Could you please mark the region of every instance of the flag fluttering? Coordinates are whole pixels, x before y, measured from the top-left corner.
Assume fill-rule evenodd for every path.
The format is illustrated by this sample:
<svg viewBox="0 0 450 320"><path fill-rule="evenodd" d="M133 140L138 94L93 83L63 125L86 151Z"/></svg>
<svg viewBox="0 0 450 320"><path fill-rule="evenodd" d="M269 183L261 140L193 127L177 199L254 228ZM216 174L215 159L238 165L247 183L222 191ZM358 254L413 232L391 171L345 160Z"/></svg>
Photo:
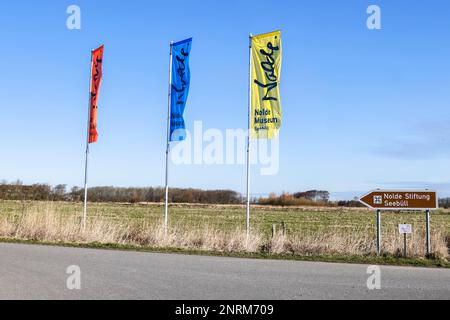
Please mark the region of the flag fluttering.
<svg viewBox="0 0 450 320"><path fill-rule="evenodd" d="M186 129L184 117L184 113L190 87L190 72L189 61L192 42L192 38L172 44L172 65L171 94L170 117L170 141L183 141L186 137Z"/></svg>
<svg viewBox="0 0 450 320"><path fill-rule="evenodd" d="M281 32L277 31L252 37L252 75L251 88L252 92L251 119L251 134L252 138L263 139L271 139L277 136L279 130L282 124L282 114L279 89L282 61L282 49Z"/></svg>
<svg viewBox="0 0 450 320"><path fill-rule="evenodd" d="M97 49L92 51L91 81L90 88L90 99L89 122L89 144L98 142L97 122L98 104L99 95L102 78L102 70L103 58L104 46L102 46Z"/></svg>
<svg viewBox="0 0 450 320"><path fill-rule="evenodd" d="M186 129L184 117L184 113L190 88L190 69L189 64L192 42L192 38L190 38L179 42L171 43L170 48L169 88L168 114L167 131L166 162L165 189L165 202L164 225L165 236L168 232L169 200L169 163L170 143L176 141L184 141L186 138Z"/></svg>
<svg viewBox="0 0 450 320"><path fill-rule="evenodd" d="M82 225L83 230L86 230L87 218L88 185L88 167L89 145L98 141L97 122L98 103L100 88L102 80L102 73L103 57L104 45L92 51L91 61L90 78L89 109L88 111L87 138L85 168L84 201L84 207Z"/></svg>

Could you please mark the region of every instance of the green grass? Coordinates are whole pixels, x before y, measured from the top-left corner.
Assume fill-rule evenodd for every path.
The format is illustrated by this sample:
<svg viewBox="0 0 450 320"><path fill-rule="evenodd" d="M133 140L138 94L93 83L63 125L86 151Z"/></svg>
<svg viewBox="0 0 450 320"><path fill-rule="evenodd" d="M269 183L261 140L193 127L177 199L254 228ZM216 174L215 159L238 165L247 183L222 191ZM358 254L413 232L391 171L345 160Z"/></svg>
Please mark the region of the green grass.
<svg viewBox="0 0 450 320"><path fill-rule="evenodd" d="M273 223L279 226L284 221L289 235L329 232L367 234L375 236L376 228L376 214L372 211L364 209L332 208L292 208L264 207L254 206L251 212L251 221L252 229L260 231L269 236L271 232ZM209 226L219 230L232 230L245 227L245 207L239 206L170 205L170 224L181 228L186 227L194 227ZM132 221L138 224L149 223L162 223L164 209L162 205L152 204L117 204L89 203L89 219L97 218L121 221ZM400 259L388 256L383 257L365 256L312 256L302 257L261 253L250 254L246 253L226 253L227 256L241 256L255 258L289 259L340 262L390 264L428 266L441 266L448 267L448 262L407 259ZM83 207L81 203L0 201L0 215L18 216L21 212L37 207L52 207L61 215L74 215L81 216ZM393 234L398 234L398 223L408 223L413 225L414 232L425 233L425 214L421 212L384 212L382 216L382 235ZM441 210L432 213L431 218L432 228L439 230L444 234L450 236L450 211ZM128 246L91 244L92 247L155 251L161 251L161 249L147 248ZM185 253L224 255L224 253L194 251L180 250ZM179 249L167 248L163 252L179 252Z"/></svg>
<svg viewBox="0 0 450 320"><path fill-rule="evenodd" d="M354 232L375 232L376 226L376 216L374 212L365 209L315 208L294 208L254 207L251 212L251 220L252 228L270 234L273 223L279 225L284 221L290 234L309 232L313 233L331 231ZM170 224L180 226L196 226L208 225L220 230L231 230L245 226L245 208L238 206L207 206L185 205L171 205L170 210ZM138 222L145 222L156 223L161 221L164 210L162 205L124 204L108 204L90 203L89 208L89 218L99 218L118 220L132 220ZM425 214L421 212L384 212L382 216L382 222L383 232L396 232L399 223L408 223L413 225L413 229L423 231L425 224ZM1 201L0 206L0 214L14 215L22 212L25 208L40 205L45 206L49 203ZM432 227L441 229L446 234L450 235L450 211L440 210L431 214ZM82 215L82 203L72 203L56 202L52 204L61 215Z"/></svg>
<svg viewBox="0 0 450 320"><path fill-rule="evenodd" d="M286 225L289 234L309 232L313 233L320 232L376 232L376 216L374 212L365 209L315 208L288 208L260 207L253 207L251 214L251 223L253 229L267 233L271 232L273 223L280 226L283 221ZM196 227L204 225L208 225L219 230L234 230L240 227L245 228L245 208L238 206L207 206L185 205L172 205L170 209L170 224L182 227ZM162 221L164 209L162 205L90 203L89 208L89 218L100 217L113 220L132 220L138 222L158 223ZM54 206L61 215L81 215L83 208L81 203L69 203L61 202L49 203L2 201L0 205L0 214L14 215L21 212L26 208L38 205L44 206L49 205ZM412 224L414 229L421 230L425 228L425 214L421 212L384 212L382 216L382 232L396 232L398 224L405 223ZM446 234L450 235L450 211L440 210L431 214L431 220L432 228L439 228Z"/></svg>

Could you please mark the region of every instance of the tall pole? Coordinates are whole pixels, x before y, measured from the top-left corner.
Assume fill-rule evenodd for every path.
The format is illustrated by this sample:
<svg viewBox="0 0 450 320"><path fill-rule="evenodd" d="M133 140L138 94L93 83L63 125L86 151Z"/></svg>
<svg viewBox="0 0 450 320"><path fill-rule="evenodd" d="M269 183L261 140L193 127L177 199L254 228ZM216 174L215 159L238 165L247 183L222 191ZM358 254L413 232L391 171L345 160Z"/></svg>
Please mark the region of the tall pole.
<svg viewBox="0 0 450 320"><path fill-rule="evenodd" d="M381 253L381 210L377 210L377 254L380 255Z"/></svg>
<svg viewBox="0 0 450 320"><path fill-rule="evenodd" d="M91 101L92 81L92 77L93 55L93 51L91 51L91 58L90 69L89 74L90 72L89 90L88 109L87 132L86 143L85 168L85 172L84 195L84 207L82 223L82 230L84 231L86 230L87 218L87 212L88 190L88 173L89 139L90 126L91 106Z"/></svg>
<svg viewBox="0 0 450 320"><path fill-rule="evenodd" d="M431 252L431 243L430 226L430 210L426 210L426 251L427 257L429 257Z"/></svg>
<svg viewBox="0 0 450 320"><path fill-rule="evenodd" d="M88 145L86 149L85 170L85 174L84 193L84 207L82 223L82 228L84 232L86 230L87 210L87 203L88 189L87 191L88 184L87 179L88 181L88 164L89 146L89 142Z"/></svg>
<svg viewBox="0 0 450 320"><path fill-rule="evenodd" d="M249 36L249 72L248 105L248 122L247 157L247 195L246 199L247 201L246 224L247 238L250 234L250 167L250 157L251 137L251 133L252 99L252 41L252 33Z"/></svg>
<svg viewBox="0 0 450 320"><path fill-rule="evenodd" d="M173 41L170 44L170 50L169 73L169 77L168 100L168 111L167 124L166 157L166 161L165 184L165 204L164 227L164 232L167 237L168 231L168 217L169 211L168 213L169 201L169 170L168 172L169 164L170 142L170 130L171 108L171 98L172 70Z"/></svg>
<svg viewBox="0 0 450 320"><path fill-rule="evenodd" d="M408 234L404 233L404 258L407 258L407 235Z"/></svg>

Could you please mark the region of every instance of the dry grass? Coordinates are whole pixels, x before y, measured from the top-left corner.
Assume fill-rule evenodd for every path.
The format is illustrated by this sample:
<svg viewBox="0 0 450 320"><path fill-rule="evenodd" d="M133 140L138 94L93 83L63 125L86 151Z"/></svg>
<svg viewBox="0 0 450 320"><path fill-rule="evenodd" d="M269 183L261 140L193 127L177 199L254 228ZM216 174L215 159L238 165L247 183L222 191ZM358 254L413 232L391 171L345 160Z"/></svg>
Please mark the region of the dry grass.
<svg viewBox="0 0 450 320"><path fill-rule="evenodd" d="M56 206L50 203L41 203L27 207L20 213L12 215L0 215L0 238L23 240L88 244L96 243L103 244L115 244L159 248L173 248L193 250L228 252L248 252L252 253L265 252L278 254L313 255L333 254L346 255L368 255L376 253L374 233L364 229L357 232L344 232L340 229L334 230L305 232L285 235L278 233L273 237L269 237L261 232L254 230L248 239L245 231L241 229L229 230L222 230L206 225L188 226L172 226L166 236L160 222L147 222L96 217L89 220L87 231L82 231L80 227L80 218L73 214L59 214ZM383 241L384 252L393 255L401 255L400 249L403 248L403 238L394 230L385 230ZM432 229L432 250L434 257L442 259L448 259L449 255L445 236L440 230ZM419 258L425 256L424 247L425 240L422 232L416 232L409 238L408 252L410 257Z"/></svg>

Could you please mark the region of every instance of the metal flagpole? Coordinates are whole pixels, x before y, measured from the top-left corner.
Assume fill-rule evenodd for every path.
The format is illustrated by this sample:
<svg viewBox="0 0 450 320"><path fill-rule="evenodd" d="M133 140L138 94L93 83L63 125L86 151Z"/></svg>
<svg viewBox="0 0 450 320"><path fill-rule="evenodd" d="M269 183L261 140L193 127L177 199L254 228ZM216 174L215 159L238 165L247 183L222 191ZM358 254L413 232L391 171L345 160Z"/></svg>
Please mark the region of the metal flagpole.
<svg viewBox="0 0 450 320"><path fill-rule="evenodd" d="M88 164L89 146L89 142L86 149L85 172L85 176L84 191L84 207L82 223L82 228L84 232L86 230L87 210L87 197L88 193L87 188L88 181L87 183L88 175Z"/></svg>
<svg viewBox="0 0 450 320"><path fill-rule="evenodd" d="M87 191L88 183L88 167L89 145L89 141L90 123L91 101L92 81L92 77L93 55L93 49L91 52L91 57L90 72L89 70L90 76L89 87L88 112L87 129L86 148L85 171L84 195L84 207L82 223L82 228L84 232L86 230L87 216L87 205L88 189Z"/></svg>
<svg viewBox="0 0 450 320"><path fill-rule="evenodd" d="M381 253L382 248L381 245L381 210L377 210L377 254L380 255Z"/></svg>
<svg viewBox="0 0 450 320"><path fill-rule="evenodd" d="M426 210L426 251L427 259L430 255L431 251L431 243L430 224L430 210Z"/></svg>
<svg viewBox="0 0 450 320"><path fill-rule="evenodd" d="M169 73L168 108L167 129L166 162L165 185L165 205L164 226L164 230L166 237L168 232L168 218L169 196L169 182L168 184L169 177L169 173L168 169L169 165L170 141L170 130L171 108L171 100L172 68L173 44L173 42L170 42L170 52Z"/></svg>
<svg viewBox="0 0 450 320"><path fill-rule="evenodd" d="M251 136L251 123L252 101L252 82L251 84L252 76L252 33L249 36L249 89L248 98L249 96L248 105L248 129L247 152L247 203L246 222L247 238L250 234L250 167L250 158Z"/></svg>

